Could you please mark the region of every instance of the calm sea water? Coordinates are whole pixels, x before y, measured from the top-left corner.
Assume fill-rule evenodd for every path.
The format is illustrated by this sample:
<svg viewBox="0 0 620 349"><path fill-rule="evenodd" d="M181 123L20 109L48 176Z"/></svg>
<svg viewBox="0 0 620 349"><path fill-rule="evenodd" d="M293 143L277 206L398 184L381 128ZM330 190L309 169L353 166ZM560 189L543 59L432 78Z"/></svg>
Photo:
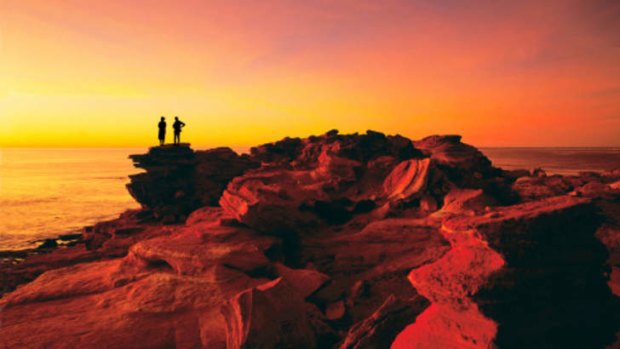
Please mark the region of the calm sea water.
<svg viewBox="0 0 620 349"><path fill-rule="evenodd" d="M552 174L573 175L583 171L603 171L615 169L620 169L620 148L481 148L481 151L490 158L494 165L506 169L524 169L543 168L547 173Z"/></svg>
<svg viewBox="0 0 620 349"><path fill-rule="evenodd" d="M129 154L142 153L147 149L54 149L6 148L0 150L0 250L30 248L36 246L36 240L65 233L79 231L82 227L99 221L116 217L126 209L138 207L125 189L129 174L138 172L127 157ZM482 150L498 166L509 169L542 167L551 173L572 174L581 171L599 171L620 167L620 148L486 148Z"/></svg>
<svg viewBox="0 0 620 349"><path fill-rule="evenodd" d="M83 226L92 224L98 221L116 217L126 209L140 207L126 191L125 185L128 181L128 174L138 172L127 157L130 153L142 153L146 149L60 149L6 148L0 150L0 250L30 248L36 246L34 240L80 230Z"/></svg>

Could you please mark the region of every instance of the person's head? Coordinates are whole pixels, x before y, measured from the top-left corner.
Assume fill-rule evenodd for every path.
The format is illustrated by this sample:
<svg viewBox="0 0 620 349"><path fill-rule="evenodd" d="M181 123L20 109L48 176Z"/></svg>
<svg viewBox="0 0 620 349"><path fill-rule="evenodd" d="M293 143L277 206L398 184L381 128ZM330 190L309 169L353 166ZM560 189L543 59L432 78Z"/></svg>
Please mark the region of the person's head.
<svg viewBox="0 0 620 349"><path fill-rule="evenodd" d="M164 121L165 119L165 117L163 116L161 116L161 121Z"/></svg>
<svg viewBox="0 0 620 349"><path fill-rule="evenodd" d="M178 116L175 116L175 120L178 120Z"/></svg>

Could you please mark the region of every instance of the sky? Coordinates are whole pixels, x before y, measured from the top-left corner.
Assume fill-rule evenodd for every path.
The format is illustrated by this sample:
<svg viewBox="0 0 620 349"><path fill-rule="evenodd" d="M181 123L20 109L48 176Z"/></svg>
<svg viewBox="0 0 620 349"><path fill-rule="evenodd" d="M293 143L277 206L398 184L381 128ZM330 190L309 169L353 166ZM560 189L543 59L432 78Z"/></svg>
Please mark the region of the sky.
<svg viewBox="0 0 620 349"><path fill-rule="evenodd" d="M377 130L389 134L397 133L415 139L434 134L462 134L465 142L479 146L620 146L620 1L612 0L464 0L254 1L236 0L184 1L134 0L130 1L38 0L0 0L0 146L63 146L143 146L157 143L157 121L162 114L170 121L176 114L187 124L182 139L198 147L256 145L289 136L307 136L338 128L343 133Z"/></svg>

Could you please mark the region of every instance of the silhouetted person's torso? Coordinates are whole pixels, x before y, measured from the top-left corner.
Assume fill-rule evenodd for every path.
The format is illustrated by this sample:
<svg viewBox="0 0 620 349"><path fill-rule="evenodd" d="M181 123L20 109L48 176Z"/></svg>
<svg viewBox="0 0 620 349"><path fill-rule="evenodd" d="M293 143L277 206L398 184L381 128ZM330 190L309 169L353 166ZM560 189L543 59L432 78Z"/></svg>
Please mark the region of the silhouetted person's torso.
<svg viewBox="0 0 620 349"><path fill-rule="evenodd" d="M158 123L159 133L159 139L163 139L165 137L166 127L166 122L162 120Z"/></svg>
<svg viewBox="0 0 620 349"><path fill-rule="evenodd" d="M182 121L178 120L176 120L173 125L173 126L175 133L180 133L183 126L185 126L185 125Z"/></svg>

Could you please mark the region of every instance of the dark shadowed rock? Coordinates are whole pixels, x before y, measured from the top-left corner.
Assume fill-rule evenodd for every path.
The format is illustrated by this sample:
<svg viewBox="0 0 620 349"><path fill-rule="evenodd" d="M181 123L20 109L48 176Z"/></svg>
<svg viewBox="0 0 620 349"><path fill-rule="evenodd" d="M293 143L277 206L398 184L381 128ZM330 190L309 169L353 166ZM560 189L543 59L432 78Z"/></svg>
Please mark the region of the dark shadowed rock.
<svg viewBox="0 0 620 349"><path fill-rule="evenodd" d="M339 349L363 349L386 348L390 347L397 335L419 314L431 304L427 300L420 296L416 297L412 299L402 300L390 295L380 307L370 316L352 326Z"/></svg>
<svg viewBox="0 0 620 349"><path fill-rule="evenodd" d="M247 155L239 155L229 148L216 148L212 149L195 152L196 163L195 176L194 180L196 193L195 194L199 199L201 206L217 206L220 197L230 180L237 176L241 175L249 169L258 167L261 164L256 160L251 158Z"/></svg>
<svg viewBox="0 0 620 349"><path fill-rule="evenodd" d="M169 145L150 148L148 154L130 155L136 167L146 170L146 172L129 176L131 181L127 186L129 192L143 207L152 210L157 219L170 223L184 221L189 213L199 207L204 206L216 205L222 192L231 179L243 173L247 170L258 166L258 162L252 160L246 155L239 155L227 147L194 152L187 143L179 145Z"/></svg>
<svg viewBox="0 0 620 349"><path fill-rule="evenodd" d="M407 340L414 340L423 347L444 346L465 346L485 348L494 345L504 348L534 347L539 348L580 347L601 347L612 342L618 327L617 315L618 303L607 286L607 251L595 236L600 219L589 200L565 196L491 210L488 214L472 217L454 217L443 224L442 234L452 242L452 250L436 262L413 270L408 276L414 287L434 304L408 329Z"/></svg>
<svg viewBox="0 0 620 349"><path fill-rule="evenodd" d="M45 249L54 248L58 246L56 239L46 239L36 248L39 249Z"/></svg>

